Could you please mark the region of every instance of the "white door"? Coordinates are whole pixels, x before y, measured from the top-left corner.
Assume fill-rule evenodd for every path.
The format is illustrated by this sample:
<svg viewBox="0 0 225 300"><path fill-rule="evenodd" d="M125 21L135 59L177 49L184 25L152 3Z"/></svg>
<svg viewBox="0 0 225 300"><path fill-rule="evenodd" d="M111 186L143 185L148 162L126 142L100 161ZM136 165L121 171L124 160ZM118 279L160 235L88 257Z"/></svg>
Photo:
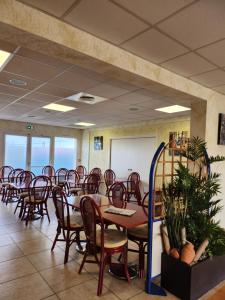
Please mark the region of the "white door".
<svg viewBox="0 0 225 300"><path fill-rule="evenodd" d="M111 168L116 174L117 178L121 178L128 177L131 172L138 172L144 185L148 184L150 167L152 159L156 149L156 137L142 137L138 138L131 138L111 139Z"/></svg>

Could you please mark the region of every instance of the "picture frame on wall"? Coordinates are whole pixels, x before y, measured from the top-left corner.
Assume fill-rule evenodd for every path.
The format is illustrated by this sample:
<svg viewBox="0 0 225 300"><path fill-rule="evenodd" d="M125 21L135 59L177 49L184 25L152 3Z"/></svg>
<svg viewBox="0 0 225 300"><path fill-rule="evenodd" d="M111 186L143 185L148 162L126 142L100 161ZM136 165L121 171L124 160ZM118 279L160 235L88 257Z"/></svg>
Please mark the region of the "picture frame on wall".
<svg viewBox="0 0 225 300"><path fill-rule="evenodd" d="M225 114L221 113L219 114L218 127L218 139L217 144L220 145L225 145Z"/></svg>
<svg viewBox="0 0 225 300"><path fill-rule="evenodd" d="M94 150L103 150L103 136L97 136L95 137L94 138Z"/></svg>

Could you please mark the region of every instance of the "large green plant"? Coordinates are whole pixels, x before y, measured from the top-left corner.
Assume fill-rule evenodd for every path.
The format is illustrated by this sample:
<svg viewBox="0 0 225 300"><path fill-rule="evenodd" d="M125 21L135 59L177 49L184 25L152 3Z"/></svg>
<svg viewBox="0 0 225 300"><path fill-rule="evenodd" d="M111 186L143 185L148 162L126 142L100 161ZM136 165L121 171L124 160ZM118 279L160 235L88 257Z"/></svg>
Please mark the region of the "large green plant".
<svg viewBox="0 0 225 300"><path fill-rule="evenodd" d="M178 162L177 175L173 181L163 188L163 197L165 208L165 219L164 221L167 226L171 247L182 248L181 229L185 227L187 234L187 240L194 243L196 250L205 239L209 239L209 245L207 248L207 254L211 256L225 254L225 230L219 226L219 222L215 221L215 217L221 209L221 199L215 199L220 191L219 178L219 174L210 172L210 166L212 163L225 160L225 158L220 156L212 157L207 157L206 147L206 143L202 140L198 138L192 138L186 150L181 151L181 155L187 158L189 162L188 167Z"/></svg>

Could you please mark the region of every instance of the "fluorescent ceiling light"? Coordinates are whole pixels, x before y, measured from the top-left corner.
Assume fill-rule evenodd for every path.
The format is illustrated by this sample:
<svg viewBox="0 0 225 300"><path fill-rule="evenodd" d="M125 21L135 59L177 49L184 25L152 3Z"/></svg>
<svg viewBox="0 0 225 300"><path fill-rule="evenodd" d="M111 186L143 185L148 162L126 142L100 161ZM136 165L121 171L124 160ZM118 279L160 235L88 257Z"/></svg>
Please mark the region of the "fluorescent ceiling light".
<svg viewBox="0 0 225 300"><path fill-rule="evenodd" d="M69 106L59 104L53 103L43 106L43 108L53 110L62 112L66 112L76 109L76 108Z"/></svg>
<svg viewBox="0 0 225 300"><path fill-rule="evenodd" d="M11 53L0 50L0 68L4 66L4 65L7 61L11 55Z"/></svg>
<svg viewBox="0 0 225 300"><path fill-rule="evenodd" d="M191 110L190 108L178 105L171 105L173 106L164 107L155 109L155 110L160 111L166 113L175 113L185 111Z"/></svg>
<svg viewBox="0 0 225 300"><path fill-rule="evenodd" d="M76 125L88 127L90 126L94 126L96 124L85 122L80 122L76 123L73 123Z"/></svg>

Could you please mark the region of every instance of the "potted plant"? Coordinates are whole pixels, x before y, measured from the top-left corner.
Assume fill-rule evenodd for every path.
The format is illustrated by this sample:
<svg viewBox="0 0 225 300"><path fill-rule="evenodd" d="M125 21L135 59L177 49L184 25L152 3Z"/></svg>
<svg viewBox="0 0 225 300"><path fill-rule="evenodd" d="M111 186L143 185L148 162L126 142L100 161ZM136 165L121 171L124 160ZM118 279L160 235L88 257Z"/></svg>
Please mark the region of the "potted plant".
<svg viewBox="0 0 225 300"><path fill-rule="evenodd" d="M172 293L184 300L196 299L213 287L225 278L225 233L224 229L220 227L219 222L215 220L215 216L221 211L221 199L216 199L220 191L219 174L211 172L210 167L212 163L223 161L225 158L220 156L212 157L208 157L206 149L206 143L202 140L198 138L192 138L189 143L186 149L182 150L180 155L186 157L189 163L186 166L178 162L177 175L168 185L163 187L163 198L165 213L162 229L165 250L162 256L161 285Z"/></svg>

